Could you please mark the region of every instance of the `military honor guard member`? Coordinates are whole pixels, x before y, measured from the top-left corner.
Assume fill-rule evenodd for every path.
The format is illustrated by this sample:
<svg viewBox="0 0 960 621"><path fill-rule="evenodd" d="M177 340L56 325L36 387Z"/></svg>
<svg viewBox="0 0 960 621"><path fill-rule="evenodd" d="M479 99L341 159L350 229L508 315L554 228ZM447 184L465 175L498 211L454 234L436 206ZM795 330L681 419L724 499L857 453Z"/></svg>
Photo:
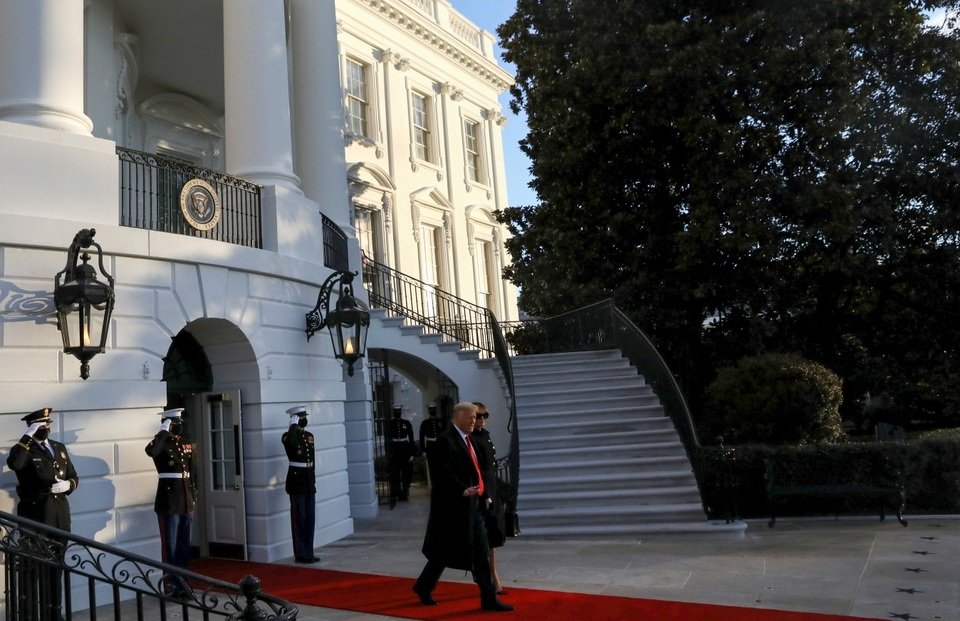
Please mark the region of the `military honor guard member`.
<svg viewBox="0 0 960 621"><path fill-rule="evenodd" d="M285 485L285 491L289 494L292 537L295 561L299 563L315 563L320 560L314 553L315 507L316 485L314 435L305 429L308 415L305 405L298 405L286 410L289 420L289 427L281 439L289 462Z"/></svg>
<svg viewBox="0 0 960 621"><path fill-rule="evenodd" d="M161 428L145 448L146 454L152 458L158 474L158 482L154 507L158 517L161 542L162 562L186 569L191 556L190 537L196 498L196 489L191 478L193 446L183 435L183 408L174 408L160 412ZM178 596L186 593L186 586L178 580L166 582L171 595Z"/></svg>
<svg viewBox="0 0 960 621"><path fill-rule="evenodd" d="M438 415L438 408L436 404L432 402L428 404L428 418L422 421L419 428L419 436L420 452L424 455L428 465L427 470L427 476L428 486L432 487L431 472L429 465L429 447L447 427L446 421Z"/></svg>
<svg viewBox="0 0 960 621"><path fill-rule="evenodd" d="M17 475L18 515L67 531L71 528L70 508L67 498L78 486L78 477L64 444L49 438L52 408L42 408L22 418L29 427L18 443L11 448L6 464Z"/></svg>
<svg viewBox="0 0 960 621"><path fill-rule="evenodd" d="M396 405L392 407L393 417L387 424L387 448L389 456L391 492L391 501L407 501L409 497L409 489L412 481L413 463L416 451L412 423L402 418L402 405Z"/></svg>
<svg viewBox="0 0 960 621"><path fill-rule="evenodd" d="M71 531L71 518L68 497L78 486L79 479L64 444L49 438L52 420L52 408L47 407L33 412L21 418L29 427L16 445L12 446L7 459L7 465L16 475L18 483L16 489L18 498L17 515L66 531ZM16 586L23 598L21 611L29 618L43 621L60 619L62 571L57 567L44 566L36 569L26 569L17 577L23 582Z"/></svg>

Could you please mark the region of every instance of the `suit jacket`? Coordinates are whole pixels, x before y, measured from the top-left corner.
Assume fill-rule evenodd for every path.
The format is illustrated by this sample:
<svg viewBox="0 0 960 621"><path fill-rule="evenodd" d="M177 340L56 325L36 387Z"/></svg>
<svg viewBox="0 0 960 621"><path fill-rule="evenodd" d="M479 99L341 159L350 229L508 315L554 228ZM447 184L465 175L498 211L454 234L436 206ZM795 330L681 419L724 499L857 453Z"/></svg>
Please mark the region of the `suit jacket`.
<svg viewBox="0 0 960 621"><path fill-rule="evenodd" d="M195 506L195 491L193 479L189 476L192 470L193 445L183 438L175 436L168 431L160 430L145 448L145 453L152 458L158 473L179 474L179 478L158 478L158 483L154 508L156 513L172 515L193 513Z"/></svg>
<svg viewBox="0 0 960 621"><path fill-rule="evenodd" d="M41 444L28 435L23 435L18 443L12 447L7 459L7 466L15 472L18 480L17 492L19 499L17 514L64 530L70 530L70 517L69 506L66 496L78 487L79 482L77 474L64 444L48 438L48 442L55 455L50 454ZM71 482L70 490L62 494L51 494L50 489L57 479Z"/></svg>
<svg viewBox="0 0 960 621"><path fill-rule="evenodd" d="M285 486L285 490L288 494L307 495L316 494L315 455L314 435L302 428L297 424L292 424L281 438L288 460L292 462L310 464L306 467L288 466Z"/></svg>
<svg viewBox="0 0 960 621"><path fill-rule="evenodd" d="M486 496L479 498L475 496L463 497L464 490L479 483L465 443L456 427L452 425L437 437L436 441L428 444L428 461L432 484L429 516L422 551L428 559L442 563L445 567L468 570L472 568L471 553L471 541L476 534L472 529L471 514L479 509Z"/></svg>

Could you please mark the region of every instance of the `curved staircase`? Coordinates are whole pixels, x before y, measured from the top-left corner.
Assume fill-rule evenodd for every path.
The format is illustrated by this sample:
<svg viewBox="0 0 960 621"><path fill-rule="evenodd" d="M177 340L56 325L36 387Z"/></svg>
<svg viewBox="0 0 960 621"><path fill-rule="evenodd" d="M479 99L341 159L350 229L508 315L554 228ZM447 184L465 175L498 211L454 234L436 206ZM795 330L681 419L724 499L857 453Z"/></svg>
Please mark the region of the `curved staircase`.
<svg viewBox="0 0 960 621"><path fill-rule="evenodd" d="M512 357L520 447L518 512L523 533L536 536L629 535L659 532L701 532L721 529L742 530L742 525L707 521L695 477L679 435L653 391L618 350L605 350Z"/></svg>

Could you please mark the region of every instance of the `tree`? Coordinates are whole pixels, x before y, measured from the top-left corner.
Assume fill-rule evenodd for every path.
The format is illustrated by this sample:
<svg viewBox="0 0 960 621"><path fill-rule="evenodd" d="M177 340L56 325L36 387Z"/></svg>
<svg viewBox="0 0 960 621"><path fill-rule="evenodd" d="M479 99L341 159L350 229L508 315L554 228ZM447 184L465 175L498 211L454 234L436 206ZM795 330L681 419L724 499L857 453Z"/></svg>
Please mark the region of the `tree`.
<svg viewBox="0 0 960 621"><path fill-rule="evenodd" d="M514 234L507 244L514 261L506 274L521 288L521 307L543 317L612 295L665 352L695 404L718 367L763 351L792 351L823 364L842 376L849 407L859 395L933 381L925 411L955 408L943 382L959 377L960 242L960 37L949 19L960 3L953 1L854 0L670 2L646 0L518 0L516 13L498 29L507 60L517 65L512 107L525 109L530 131L521 146L530 158L538 205L509 208L500 216Z"/></svg>

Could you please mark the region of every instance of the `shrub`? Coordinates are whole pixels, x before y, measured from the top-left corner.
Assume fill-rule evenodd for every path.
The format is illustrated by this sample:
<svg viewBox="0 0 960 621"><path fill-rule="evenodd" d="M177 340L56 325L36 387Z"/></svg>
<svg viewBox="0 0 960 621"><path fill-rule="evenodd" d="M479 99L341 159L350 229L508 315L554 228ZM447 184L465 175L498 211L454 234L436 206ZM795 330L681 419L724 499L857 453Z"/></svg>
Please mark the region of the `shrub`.
<svg viewBox="0 0 960 621"><path fill-rule="evenodd" d="M718 432L731 443L798 444L821 442L836 442L844 438L839 408L842 401L842 383L837 375L822 365L791 354L765 354L741 359L735 366L720 369L716 378L706 390L706 407L708 416L719 426Z"/></svg>

